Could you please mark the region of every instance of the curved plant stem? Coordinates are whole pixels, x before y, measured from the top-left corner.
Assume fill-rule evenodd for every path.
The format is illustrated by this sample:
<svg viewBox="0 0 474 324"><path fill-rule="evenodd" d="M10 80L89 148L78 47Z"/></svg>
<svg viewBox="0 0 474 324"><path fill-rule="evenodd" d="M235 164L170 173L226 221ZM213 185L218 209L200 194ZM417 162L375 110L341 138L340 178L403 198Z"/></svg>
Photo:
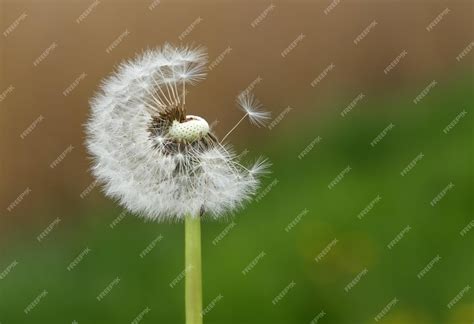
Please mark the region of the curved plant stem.
<svg viewBox="0 0 474 324"><path fill-rule="evenodd" d="M202 281L201 258L201 233L200 218L199 216L195 217L188 215L185 219L185 271L186 275L185 280L185 297L186 319L186 324L202 324Z"/></svg>

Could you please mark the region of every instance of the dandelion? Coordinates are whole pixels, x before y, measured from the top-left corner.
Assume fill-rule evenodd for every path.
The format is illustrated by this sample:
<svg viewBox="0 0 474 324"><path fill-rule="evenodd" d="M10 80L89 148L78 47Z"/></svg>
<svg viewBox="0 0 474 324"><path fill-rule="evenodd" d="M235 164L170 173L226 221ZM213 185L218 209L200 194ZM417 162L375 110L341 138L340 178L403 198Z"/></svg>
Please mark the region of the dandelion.
<svg viewBox="0 0 474 324"><path fill-rule="evenodd" d="M207 55L202 47L175 47L167 44L160 49L150 50L120 65L115 73L104 81L100 91L91 102L91 115L86 125L87 147L93 158L92 172L101 184L106 195L116 200L129 211L150 220L163 221L185 221L185 242L186 278L186 313L187 323L202 323L201 313L202 309L200 221L202 217L217 219L241 206L255 194L259 184L259 177L268 171L269 163L260 157L253 165L245 166L239 162L238 156L224 141L246 117L257 126L264 125L270 116L252 94L244 93L238 96L237 102L246 115L220 140L214 135L205 119L194 115L187 115L186 86L195 84L206 77Z"/></svg>

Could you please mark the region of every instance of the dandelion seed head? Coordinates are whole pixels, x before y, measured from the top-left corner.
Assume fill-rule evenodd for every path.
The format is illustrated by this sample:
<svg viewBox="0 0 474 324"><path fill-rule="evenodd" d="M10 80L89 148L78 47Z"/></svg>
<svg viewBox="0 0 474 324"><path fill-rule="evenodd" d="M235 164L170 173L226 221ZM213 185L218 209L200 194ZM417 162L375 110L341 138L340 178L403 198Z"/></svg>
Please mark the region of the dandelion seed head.
<svg viewBox="0 0 474 324"><path fill-rule="evenodd" d="M149 50L121 64L116 71L102 83L100 90L91 101L91 113L86 125L86 145L93 159L92 173L103 186L104 193L132 212L152 220L182 220L187 215L197 216L205 214L212 218L218 218L240 207L254 195L259 185L259 178L267 167L262 159L248 168L239 162L238 157L228 145L223 145L212 132L207 121L198 116L186 114L190 105L186 102L187 86L195 84L206 77L207 54L204 48L187 46L177 47L168 44L159 49ZM253 123L260 126L268 117L253 96L242 99L242 106Z"/></svg>

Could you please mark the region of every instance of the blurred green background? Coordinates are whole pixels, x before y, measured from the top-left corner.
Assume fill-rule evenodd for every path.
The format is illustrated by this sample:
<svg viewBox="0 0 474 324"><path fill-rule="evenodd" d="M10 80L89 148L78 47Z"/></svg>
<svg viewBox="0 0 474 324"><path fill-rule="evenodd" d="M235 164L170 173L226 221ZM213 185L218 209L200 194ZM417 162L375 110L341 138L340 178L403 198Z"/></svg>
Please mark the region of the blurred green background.
<svg viewBox="0 0 474 324"><path fill-rule="evenodd" d="M363 108L369 110L382 105L391 113L383 118L355 109L350 118L335 125L327 120L309 121L285 129L257 146L248 146L249 154L262 151L274 162L273 172L262 186L272 188L231 220L224 222L204 222L203 229L204 305L220 298L205 317L205 323L308 323L322 311L321 323L369 323L395 296L399 301L383 319L383 323L470 323L473 318L473 295L470 291L450 310L446 305L467 285L472 285L474 266L472 255L473 231L461 236L460 231L472 221L473 159L471 106L473 102L471 77L462 76L448 81L434 91L413 109L402 108L413 105L405 92L396 97L381 97ZM82 209L72 224L58 226L39 245L34 238L38 233L26 232L2 252L2 266L15 259L19 263L1 283L0 310L2 323L100 323L129 323L147 307L151 310L143 316L143 323L183 323L183 280L170 287L183 270L183 224L161 224L147 223L135 217L119 217L122 211L111 203L107 207ZM45 289L49 293L29 315L23 314L23 309ZM118 276L121 280L101 302L96 301L96 296ZM442 131L463 109L468 113L447 135ZM438 254L442 259L420 280L416 275ZM374 147L369 144L390 122L394 128ZM424 158L404 177L399 174L422 151ZM349 164L352 170L331 190L327 186ZM429 203L452 181L454 187L433 207ZM378 195L382 198L361 220L356 216ZM301 159L297 157L317 135L322 140ZM387 246L407 225L411 228L391 250ZM365 268L367 273L347 292L343 289ZM337 242L318 263L315 259L335 238ZM292 281L294 285L275 306L272 302ZM66 268L82 251L85 257L70 271ZM152 250L143 257L139 257L150 243ZM243 275L244 270L254 259L256 264ZM308 212L294 221L305 208ZM293 222L291 229L284 230Z"/></svg>
<svg viewBox="0 0 474 324"><path fill-rule="evenodd" d="M231 44L232 51L201 85L191 90L189 101L195 103L193 112L217 123L216 132L221 136L242 116L232 107L236 94L261 76L254 91L274 116L273 128L253 129L244 124L230 138L238 151L246 151L245 160L265 154L273 164L272 173L265 179L256 200L220 222L205 221L202 227L205 323L226 324L263 323L287 324L300 323L371 323L377 322L407 324L474 323L473 195L473 80L471 51L458 61L458 54L472 44L472 1L350 1L339 4L328 16L323 12L332 2L277 1L273 10L264 2L206 1L204 5L183 1L100 2L80 25L75 19L94 2L76 0L67 5L54 1L41 4L31 1L5 1L0 4L2 32L24 12L28 15L11 34L0 39L0 94L14 84L15 90L1 98L1 155L0 272L0 323L184 323L184 224L153 224L128 214L104 197L88 172L89 161L83 145L83 124L88 114L88 102L101 80L122 60L147 47L175 40L198 16L204 19L183 41L208 45L211 61ZM59 45L39 67L31 68L31 62L55 40ZM378 25L358 46L353 45L353 39L376 18ZM111 54L103 52L127 27L131 33ZM280 53L303 31L307 37L283 59ZM409 53L387 76L382 71L405 48ZM332 61L337 65L315 88L309 85ZM448 5L451 10L431 33L425 29ZM18 136L40 115L45 118L24 140ZM71 144L74 148L54 170L48 165ZM87 76L70 95L62 93L83 71ZM344 118L340 114L361 92L366 96ZM416 104L412 101L434 80L437 84ZM31 190L11 211L7 209L27 187ZM267 14L257 29L248 26L267 9ZM421 153L423 157L402 177L401 172ZM391 124L390 128L375 146L370 143ZM110 285L110 291L98 302L97 297ZM446 132L442 131L456 119L455 125ZM429 204L445 189L438 202ZM330 185L342 173L339 182ZM377 196L379 201L368 207Z"/></svg>

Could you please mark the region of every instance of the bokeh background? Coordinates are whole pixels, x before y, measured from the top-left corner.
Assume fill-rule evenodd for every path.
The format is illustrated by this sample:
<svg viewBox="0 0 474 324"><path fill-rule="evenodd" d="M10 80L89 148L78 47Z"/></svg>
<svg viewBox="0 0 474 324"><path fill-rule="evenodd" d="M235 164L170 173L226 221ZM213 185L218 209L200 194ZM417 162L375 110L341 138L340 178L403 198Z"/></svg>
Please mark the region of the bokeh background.
<svg viewBox="0 0 474 324"><path fill-rule="evenodd" d="M251 88L274 116L270 127L256 129L244 124L229 138L248 160L264 154L273 162L273 173L266 178L256 199L232 218L203 224L204 323L474 323L473 196L473 2L469 0L353 1L250 1L92 0L46 1L0 0L0 296L0 323L184 323L183 224L153 224L128 214L103 195L88 171L91 162L84 148L84 124L89 112L88 102L100 83L121 61L165 42L204 45L209 49L210 67L208 78L190 91L188 102L190 111L214 123L216 133L222 137L242 115L233 103L238 92ZM108 287L108 293L99 302L97 298Z"/></svg>

